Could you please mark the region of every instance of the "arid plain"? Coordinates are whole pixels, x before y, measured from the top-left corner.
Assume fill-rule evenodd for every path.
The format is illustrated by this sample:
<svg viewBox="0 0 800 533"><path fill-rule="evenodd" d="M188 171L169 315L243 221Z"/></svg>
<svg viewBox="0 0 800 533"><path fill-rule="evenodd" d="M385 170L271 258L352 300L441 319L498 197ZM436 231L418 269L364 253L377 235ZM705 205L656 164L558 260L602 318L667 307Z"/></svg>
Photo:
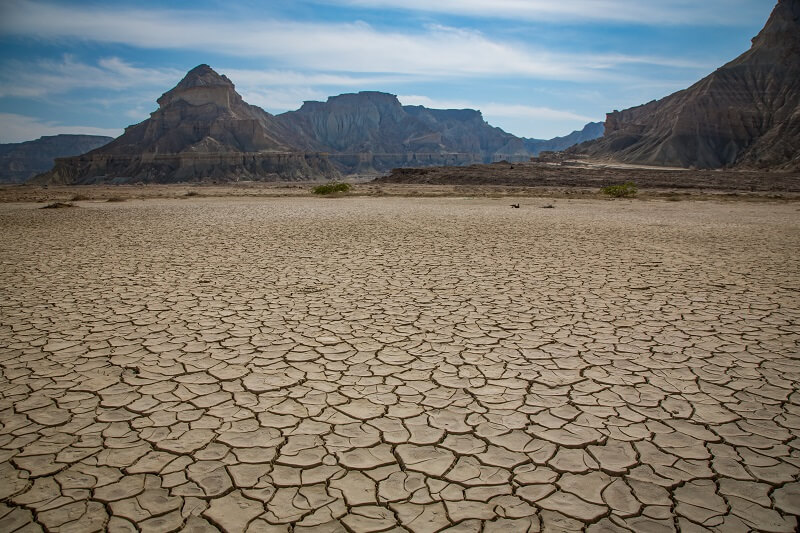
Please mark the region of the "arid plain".
<svg viewBox="0 0 800 533"><path fill-rule="evenodd" d="M76 208L41 210L36 203L0 203L0 531L60 531L440 531L795 531L800 510L800 209L797 202L680 201L519 198L520 209L509 208L509 198L191 198L76 202Z"/></svg>

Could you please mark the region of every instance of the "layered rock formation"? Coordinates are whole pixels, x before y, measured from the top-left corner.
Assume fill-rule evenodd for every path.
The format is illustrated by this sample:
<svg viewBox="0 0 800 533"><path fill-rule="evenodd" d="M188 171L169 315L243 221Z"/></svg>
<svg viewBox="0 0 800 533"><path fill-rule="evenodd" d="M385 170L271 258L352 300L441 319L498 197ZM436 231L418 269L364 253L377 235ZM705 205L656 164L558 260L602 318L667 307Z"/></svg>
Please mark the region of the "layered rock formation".
<svg viewBox="0 0 800 533"><path fill-rule="evenodd" d="M522 139L489 125L479 111L467 109L459 110L439 110L416 106L403 106L394 95L378 92L361 92L330 97L326 102L308 101L298 110L276 116L283 125L305 139L305 149L329 152L331 158L345 172L392 169L396 167L430 165L455 165L509 159L526 159L531 156Z"/></svg>
<svg viewBox="0 0 800 533"><path fill-rule="evenodd" d="M74 184L105 182L157 182L164 183L210 179L228 181L259 179L287 180L317 178L334 178L339 175L324 155L299 151L295 147L301 142L272 115L243 101L230 80L218 74L206 65L200 65L189 72L179 84L158 99L159 108L147 120L127 128L124 134L106 146L77 157L59 159L52 171L35 178L35 182Z"/></svg>
<svg viewBox="0 0 800 533"><path fill-rule="evenodd" d="M0 144L0 183L21 183L36 175L52 168L56 158L79 155L104 145L113 140L113 138L104 136L63 134L52 136L44 136L36 140L19 143Z"/></svg>
<svg viewBox="0 0 800 533"><path fill-rule="evenodd" d="M228 78L218 74L206 65L200 65L188 73L178 85L158 99L159 108L147 120L127 128L122 136L105 146L80 156L58 160L53 170L35 178L35 182L64 184L198 181L332 179L344 174L383 171L398 167L487 163L500 160L523 161L537 153L536 146L546 141L519 138L487 123L478 110L439 110L416 106L403 106L394 95L377 92L363 92L332 97L325 102L307 102L298 110L274 116L243 101ZM559 149L584 139L576 132L566 138L556 139Z"/></svg>
<svg viewBox="0 0 800 533"><path fill-rule="evenodd" d="M765 27L754 39L750 50L687 89L641 106L608 114L603 139L574 148L575 152L631 163L702 168L736 167L793 170L800 169L800 0L779 0Z"/></svg>

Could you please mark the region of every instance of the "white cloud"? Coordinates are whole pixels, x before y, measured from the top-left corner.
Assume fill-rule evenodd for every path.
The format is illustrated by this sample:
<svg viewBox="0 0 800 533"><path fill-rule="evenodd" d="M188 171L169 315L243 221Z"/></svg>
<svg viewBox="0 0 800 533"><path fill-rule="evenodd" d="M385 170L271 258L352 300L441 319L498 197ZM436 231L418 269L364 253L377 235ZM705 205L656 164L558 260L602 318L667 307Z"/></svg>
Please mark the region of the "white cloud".
<svg viewBox="0 0 800 533"><path fill-rule="evenodd" d="M661 0L657 1L639 0L439 0L319 0L323 3L344 6L404 10L474 17L484 17L513 20L573 22L580 21L611 21L651 25L693 25L700 24L721 25L744 24L749 23L755 17L763 16L763 8L758 1L750 0Z"/></svg>
<svg viewBox="0 0 800 533"><path fill-rule="evenodd" d="M392 75L361 75L335 74L315 72L310 73L293 70L277 70L271 69L261 70L221 68L221 71L234 82L237 87L252 87L256 86L267 87L292 86L329 86L362 88L368 86L402 82L408 80L408 76Z"/></svg>
<svg viewBox="0 0 800 533"><path fill-rule="evenodd" d="M50 40L74 39L123 44L147 49L183 49L269 59L272 64L296 71L314 71L327 74L314 74L336 84L348 85L350 79L338 73L358 73L381 76L414 76L432 78L452 76L507 77L586 81L619 80L619 73L615 69L633 63L667 66L686 66L669 58L621 55L563 54L532 48L524 43L491 38L477 31L434 25L417 30L387 31L362 23L326 23L300 22L270 19L229 19L208 13L152 9L148 10L54 5L28 0L6 0L4 16L0 21L0 34L33 37ZM99 67L126 78L130 65L107 64ZM469 0L468 6L493 5L475 0ZM279 81L281 77L275 71L271 79ZM384 0L363 0L381 5ZM518 0L503 0L516 4L522 5Z"/></svg>
<svg viewBox="0 0 800 533"><path fill-rule="evenodd" d="M567 111L551 109L552 108L514 104L490 102L484 103L479 103L456 100L439 100L420 95L401 95L397 98L405 105L420 105L431 108L440 109L479 109L485 117L498 117L537 120L550 120L573 121L584 124L598 119Z"/></svg>
<svg viewBox="0 0 800 533"><path fill-rule="evenodd" d="M76 89L109 89L117 91L129 91L134 88L149 87L170 87L180 80L183 73L173 69L139 68L114 57L100 59L97 65L91 65L78 61L70 55L64 55L60 61L44 60L30 62L10 61L3 63L0 73L0 97L41 97L51 94L61 94Z"/></svg>
<svg viewBox="0 0 800 533"><path fill-rule="evenodd" d="M254 88L244 88L239 91L245 101L250 104L258 106L272 113L279 113L298 109L304 101L311 100L320 100L324 101L328 95L309 87L292 87L275 89L252 87Z"/></svg>
<svg viewBox="0 0 800 533"><path fill-rule="evenodd" d="M63 125L52 122L44 122L36 118L18 114L0 113L0 143L9 143L22 142L37 139L41 136L63 134L77 134L102 135L116 137L122 134L122 129L111 129L86 126L79 126Z"/></svg>

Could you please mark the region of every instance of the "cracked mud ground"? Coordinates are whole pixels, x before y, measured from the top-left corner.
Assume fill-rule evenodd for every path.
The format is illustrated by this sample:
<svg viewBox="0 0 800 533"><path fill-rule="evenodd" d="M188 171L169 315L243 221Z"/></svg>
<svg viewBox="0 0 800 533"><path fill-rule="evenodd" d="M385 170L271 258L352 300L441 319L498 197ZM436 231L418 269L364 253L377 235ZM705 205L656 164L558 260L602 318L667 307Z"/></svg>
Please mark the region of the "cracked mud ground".
<svg viewBox="0 0 800 533"><path fill-rule="evenodd" d="M800 267L800 215L797 204L745 204L573 201L542 210L534 199L513 210L502 199L192 199L113 204L82 202L80 208L42 211L32 204L0 205L0 531L16 531L461 531L795 531L800 510Z"/></svg>

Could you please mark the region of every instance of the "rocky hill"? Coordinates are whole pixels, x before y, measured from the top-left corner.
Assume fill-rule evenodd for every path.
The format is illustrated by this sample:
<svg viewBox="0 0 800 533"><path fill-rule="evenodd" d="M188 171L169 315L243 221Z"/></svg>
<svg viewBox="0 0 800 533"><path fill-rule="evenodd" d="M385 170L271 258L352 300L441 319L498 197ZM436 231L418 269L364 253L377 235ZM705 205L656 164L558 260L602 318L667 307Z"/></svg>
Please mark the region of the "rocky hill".
<svg viewBox="0 0 800 533"><path fill-rule="evenodd" d="M800 0L779 0L763 30L753 39L751 49L687 89L641 106L608 114L602 139L576 147L573 151L595 157L640 164L705 168L735 167L786 170L800 170Z"/></svg>
<svg viewBox="0 0 800 533"><path fill-rule="evenodd" d="M408 166L462 164L513 158L526 159L531 156L522 139L489 125L479 111L467 109L457 110L439 110L416 106L403 106L395 95L378 92L361 92L330 97L326 102L308 101L297 111L288 112L277 116L283 125L305 140L303 146L307 149L327 152L343 172L375 171Z"/></svg>
<svg viewBox="0 0 800 533"><path fill-rule="evenodd" d="M218 74L207 65L200 65L189 72L178 85L158 98L159 107L147 120L127 128L123 135L107 145L77 157L58 159L53 170L34 178L34 182L63 184L155 182L163 183L205 180L237 181L241 179L293 180L297 179L334 178L339 175L326 158L319 154L302 152L294 148L301 142L273 116L259 108L245 103L229 79Z"/></svg>
<svg viewBox="0 0 800 533"><path fill-rule="evenodd" d="M36 175L52 168L56 158L79 155L104 145L113 140L113 138L104 136L62 134L53 136L44 136L36 140L19 143L0 144L0 183L21 183Z"/></svg>
<svg viewBox="0 0 800 533"><path fill-rule="evenodd" d="M180 83L158 99L159 108L147 120L127 128L124 134L107 145L80 156L60 159L52 170L35 178L34 182L62 184L205 181L331 179L345 174L383 171L399 167L487 163L500 160L525 161L537 153L536 145L550 142L519 138L487 123L478 110L439 110L416 106L403 106L394 95L378 92L363 92L332 97L325 102L308 101L298 110L274 116L243 101L231 81L206 65L200 65L188 73ZM588 127L567 137L553 140L561 150L600 131Z"/></svg>
<svg viewBox="0 0 800 533"><path fill-rule="evenodd" d="M556 152L565 150L575 145L602 137L604 133L605 125L601 122L592 122L585 125L583 129L574 131L566 136L556 137L549 140L525 139L525 147L535 156L544 151L551 151Z"/></svg>

